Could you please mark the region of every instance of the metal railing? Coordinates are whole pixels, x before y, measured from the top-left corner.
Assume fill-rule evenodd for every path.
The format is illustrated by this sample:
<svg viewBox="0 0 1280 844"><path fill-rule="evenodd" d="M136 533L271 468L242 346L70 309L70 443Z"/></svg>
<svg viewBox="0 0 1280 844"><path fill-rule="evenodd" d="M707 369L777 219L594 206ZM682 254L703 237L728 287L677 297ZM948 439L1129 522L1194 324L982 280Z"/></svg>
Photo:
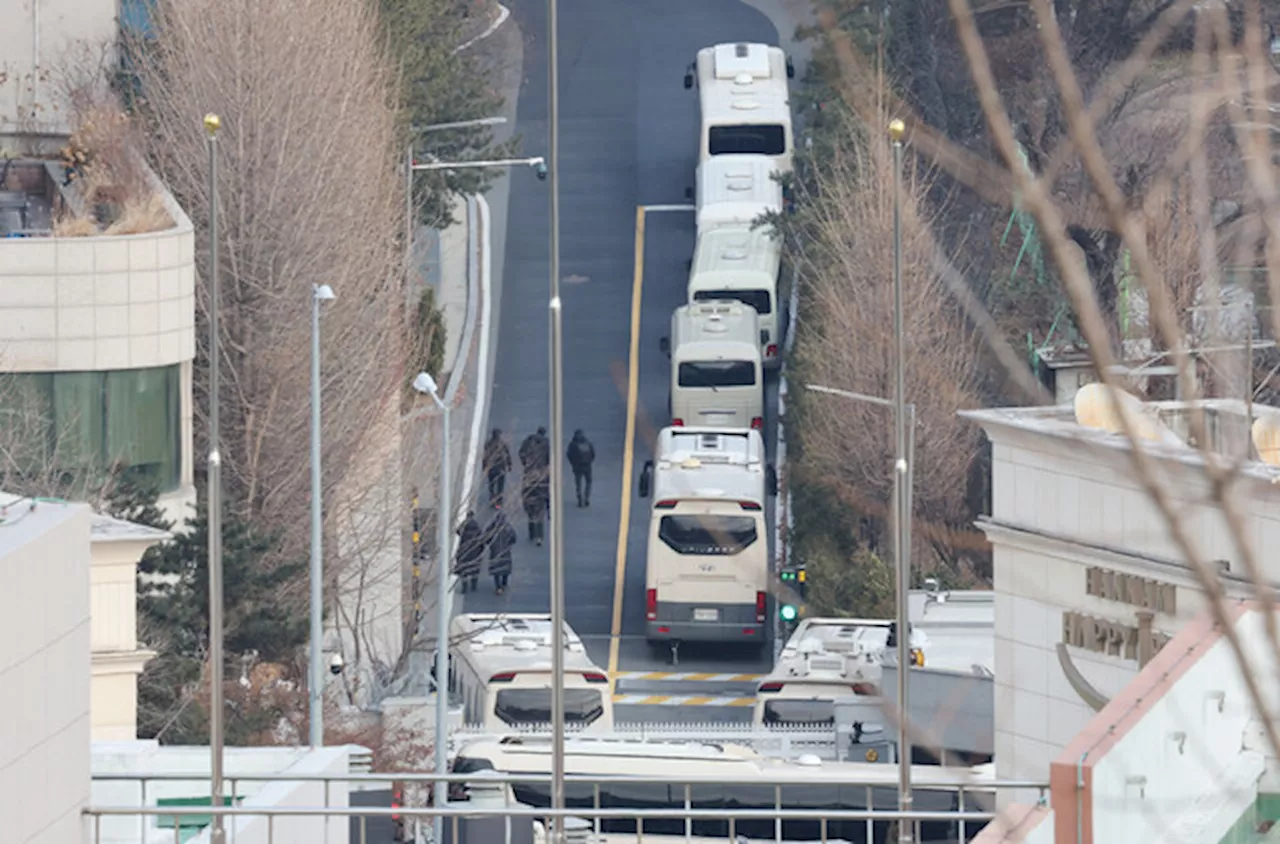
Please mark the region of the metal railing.
<svg viewBox="0 0 1280 844"><path fill-rule="evenodd" d="M513 844L512 821L544 822L552 818L583 818L597 835L605 821L635 822L634 832L626 832L626 840L668 842L693 839L695 823L716 822L727 826L728 834L709 837L736 842L740 823L772 822L774 836L751 840L783 842L783 822L816 821L820 842L840 840L828 832L834 826L851 822L865 824L866 841L874 840L874 824L903 821L912 823L943 822L955 825L962 843L996 815L989 806L994 792L1014 789L1039 791L1041 803L1047 799L1048 782L1003 780L915 784L914 791L955 792L956 808L943 810L876 809L876 791L894 790L890 780L828 782L778 783L759 777L698 777L565 775L566 788L582 783L592 787L592 803L558 811L514 802L509 784L552 783L549 775L508 774L486 771L477 773L440 775L423 773L331 774L240 774L229 777L231 807L147 805L148 783L175 782L207 783L207 777L188 774L100 774L93 777L96 782L138 782L141 789L140 805L89 806L83 813L91 829L90 844L104 844L103 832L103 819L130 818L143 822L139 842L152 842L157 827L147 819L174 818L174 843L181 844L184 828L179 818L214 816L233 820L228 825L228 844L236 844L237 818L266 819L266 834L253 837L268 844L331 841L329 823L323 823L323 834L308 833L305 837L277 837L276 822L289 818L350 819L352 840L360 844L378 844L368 836L370 820L420 820L426 830L437 816L452 826L452 841L459 841L459 824L465 820L504 819L504 844ZM456 783L469 785L475 798L470 804L447 804L443 809L426 806L383 807L330 805L331 798L340 792L344 800L351 785L392 784ZM240 783L323 783L324 806L236 806ZM601 786L649 784L683 789L683 806L662 808L617 808L602 805ZM697 808L694 788L712 786L744 786L773 789L774 806L766 809ZM864 790L864 809L785 808L784 791L824 786ZM683 821L684 833L644 831L645 821ZM500 786L501 799L484 796L484 790Z"/></svg>

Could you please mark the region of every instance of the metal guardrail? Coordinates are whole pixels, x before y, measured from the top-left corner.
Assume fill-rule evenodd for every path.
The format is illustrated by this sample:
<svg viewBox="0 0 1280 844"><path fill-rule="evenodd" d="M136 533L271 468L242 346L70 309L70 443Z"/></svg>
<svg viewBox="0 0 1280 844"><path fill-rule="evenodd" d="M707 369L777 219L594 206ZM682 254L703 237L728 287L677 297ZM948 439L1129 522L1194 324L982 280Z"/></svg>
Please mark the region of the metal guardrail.
<svg viewBox="0 0 1280 844"><path fill-rule="evenodd" d="M852 741L855 731L852 725L822 726L774 726L762 728L751 723L667 723L638 722L634 723L617 723L609 730L572 730L572 735L601 740L627 740L644 739L650 741L728 743L747 747L765 756L791 760L803 754L813 754L826 761L864 761ZM549 724L512 725L509 730L497 734L481 725L466 725L451 732L449 751L451 757L462 746L472 742L501 740L514 734L538 736L550 736Z"/></svg>
<svg viewBox="0 0 1280 844"><path fill-rule="evenodd" d="M473 819L506 819L504 844L512 844L511 819L543 820L555 817L586 818L598 834L602 820L637 821L635 841L673 842L682 837L643 831L643 820L684 820L686 838L691 836L694 821L728 822L728 841L736 841L735 824L757 820L773 821L776 842L782 842L782 821L820 821L821 842L830 840L827 831L831 822L865 822L868 841L872 840L873 824L900 821L917 823L942 821L957 824L961 842L995 816L994 812L972 809L977 795L1007 789L1033 789L1047 795L1048 783L1039 781L998 780L948 784L918 784L916 788L957 793L957 810L903 812L896 809L862 809L840 810L783 808L783 789L798 787L793 783L773 783L759 777L682 777L623 775L610 776L566 774L565 784L582 783L593 785L593 806L569 808L559 811L511 803L511 790L504 788L501 806L488 799L482 804L447 804L443 807L357 807L328 805L336 784L401 783L470 783L473 787L520 783L551 783L548 775L509 774L487 771L482 775L403 772L336 774L248 774L227 777L234 799L238 782L324 782L325 805L265 807L147 806L147 782L208 782L207 777L188 774L144 774L108 773L93 776L99 782L139 782L142 792L139 806L91 806L82 812L93 830L90 844L101 844L103 819L128 818L143 820L142 842L150 841L146 818L183 817L266 818L268 844L276 844L275 823L280 818L346 818L359 824L355 832L357 844L369 844L368 821L374 819L418 819L425 828L437 815L452 823L453 841L458 841L458 822ZM605 782L624 784L657 784L684 787L684 808L615 808L601 806L600 785ZM700 785L736 785L773 787L775 799L773 809L705 809L693 807L693 788ZM892 787L892 782L839 782L841 788L866 788L866 806L874 806L873 789ZM175 822L174 842L181 844L183 827ZM236 824L229 824L228 844L235 844ZM309 837L306 843L329 840L327 823L321 838ZM281 844L295 840L282 838Z"/></svg>

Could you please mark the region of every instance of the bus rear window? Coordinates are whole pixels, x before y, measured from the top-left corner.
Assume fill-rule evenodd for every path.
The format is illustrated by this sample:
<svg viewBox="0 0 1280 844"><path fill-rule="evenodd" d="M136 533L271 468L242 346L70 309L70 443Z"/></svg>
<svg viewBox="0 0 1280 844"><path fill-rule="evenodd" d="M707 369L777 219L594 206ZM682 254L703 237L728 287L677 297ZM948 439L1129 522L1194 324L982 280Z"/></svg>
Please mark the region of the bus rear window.
<svg viewBox="0 0 1280 844"><path fill-rule="evenodd" d="M771 700L764 704L763 723L773 725L834 725L834 704L832 700L814 699L810 700Z"/></svg>
<svg viewBox="0 0 1280 844"><path fill-rule="evenodd" d="M712 515L670 515L662 517L659 526L659 539L677 553L682 555L723 556L738 554L755 542L758 536L755 518L744 516Z"/></svg>
<svg viewBox="0 0 1280 844"><path fill-rule="evenodd" d="M679 363L677 376L679 386L685 388L704 388L747 387L756 385L756 371L753 361L703 361Z"/></svg>
<svg viewBox="0 0 1280 844"><path fill-rule="evenodd" d="M507 725L538 724L551 722L551 688L533 688L529 689L507 689L499 691L496 696L495 713ZM585 725L593 723L603 715L603 700L601 692L595 689L564 689L565 719L567 723Z"/></svg>
<svg viewBox="0 0 1280 844"><path fill-rule="evenodd" d="M695 301L737 301L752 307L761 315L767 315L771 313L771 297L768 290L699 290L694 295Z"/></svg>
<svg viewBox="0 0 1280 844"><path fill-rule="evenodd" d="M713 156L725 154L756 154L772 156L783 155L786 150L786 134L783 126L779 124L747 124L712 126L709 131L709 154Z"/></svg>

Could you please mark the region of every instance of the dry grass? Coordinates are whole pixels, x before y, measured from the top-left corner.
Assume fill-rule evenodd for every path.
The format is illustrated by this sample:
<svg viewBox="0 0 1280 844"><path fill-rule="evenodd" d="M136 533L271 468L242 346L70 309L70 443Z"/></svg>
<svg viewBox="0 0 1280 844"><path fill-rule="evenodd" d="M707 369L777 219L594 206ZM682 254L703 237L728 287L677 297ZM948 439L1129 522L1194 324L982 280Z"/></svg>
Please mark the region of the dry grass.
<svg viewBox="0 0 1280 844"><path fill-rule="evenodd" d="M166 208L162 196L155 193L142 197L130 197L123 203L120 215L104 232L109 235L126 235L160 231L170 228L175 224Z"/></svg>

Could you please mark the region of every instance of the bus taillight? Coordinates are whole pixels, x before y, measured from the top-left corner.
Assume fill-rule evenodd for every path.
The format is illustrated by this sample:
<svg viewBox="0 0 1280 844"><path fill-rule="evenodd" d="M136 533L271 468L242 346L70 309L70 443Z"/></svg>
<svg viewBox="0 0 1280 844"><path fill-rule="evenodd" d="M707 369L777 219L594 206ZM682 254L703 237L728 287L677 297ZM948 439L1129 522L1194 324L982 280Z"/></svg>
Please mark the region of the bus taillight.
<svg viewBox="0 0 1280 844"><path fill-rule="evenodd" d="M683 427L684 423L683 419L679 418L673 418L671 425L673 427Z"/></svg>
<svg viewBox="0 0 1280 844"><path fill-rule="evenodd" d="M777 344L769 344L766 348L766 357L771 358L777 357L778 353L778 348Z"/></svg>
<svg viewBox="0 0 1280 844"><path fill-rule="evenodd" d="M490 682L497 683L501 683L512 682L516 676L516 672L501 672L491 676Z"/></svg>
<svg viewBox="0 0 1280 844"><path fill-rule="evenodd" d="M784 685L782 682L767 682L761 684L758 688L758 693L773 693L781 691Z"/></svg>
<svg viewBox="0 0 1280 844"><path fill-rule="evenodd" d="M585 681L589 683L604 683L608 682L608 678L603 673L597 672L585 672L583 675Z"/></svg>
<svg viewBox="0 0 1280 844"><path fill-rule="evenodd" d="M750 428L758 430L762 430L763 426L763 421L762 417L753 417L750 424Z"/></svg>
<svg viewBox="0 0 1280 844"><path fill-rule="evenodd" d="M749 511L759 511L762 509L759 503L752 501L740 501L739 505L742 510Z"/></svg>
<svg viewBox="0 0 1280 844"><path fill-rule="evenodd" d="M646 590L646 619L654 622L657 618L657 590L652 588Z"/></svg>
<svg viewBox="0 0 1280 844"><path fill-rule="evenodd" d="M757 591L756 596L756 611L757 623L763 623L765 620L767 594L763 591Z"/></svg>

